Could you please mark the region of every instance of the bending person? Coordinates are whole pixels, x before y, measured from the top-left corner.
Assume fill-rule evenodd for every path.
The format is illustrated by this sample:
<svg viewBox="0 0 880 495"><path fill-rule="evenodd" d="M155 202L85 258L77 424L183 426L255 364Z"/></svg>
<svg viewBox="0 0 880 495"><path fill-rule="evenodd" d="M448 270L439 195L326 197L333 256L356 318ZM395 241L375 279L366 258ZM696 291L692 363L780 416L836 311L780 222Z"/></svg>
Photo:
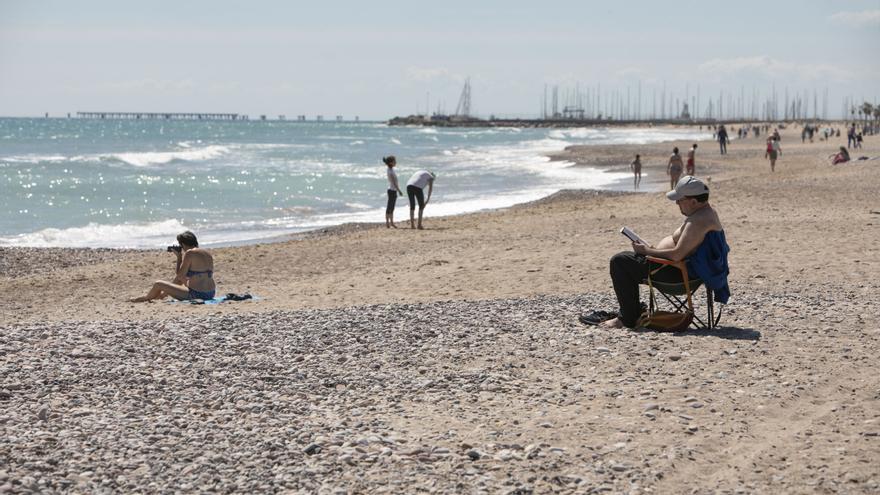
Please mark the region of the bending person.
<svg viewBox="0 0 880 495"><path fill-rule="evenodd" d="M415 206L417 201L419 208L417 229L423 229L422 221L424 209L430 200L436 175L432 172L425 170L421 170L412 175L407 184L407 192L409 201L410 213L410 220L411 228L416 228L414 217ZM428 194L426 199L423 191L426 186L428 187Z"/></svg>
<svg viewBox="0 0 880 495"><path fill-rule="evenodd" d="M168 247L168 251L174 253L176 257L176 274L172 282L162 281L156 281L145 296L130 299L131 302L146 302L170 296L179 300L202 299L214 299L216 288L213 278L213 258L209 251L198 247L196 235L189 231L185 231L177 236L178 245Z"/></svg>

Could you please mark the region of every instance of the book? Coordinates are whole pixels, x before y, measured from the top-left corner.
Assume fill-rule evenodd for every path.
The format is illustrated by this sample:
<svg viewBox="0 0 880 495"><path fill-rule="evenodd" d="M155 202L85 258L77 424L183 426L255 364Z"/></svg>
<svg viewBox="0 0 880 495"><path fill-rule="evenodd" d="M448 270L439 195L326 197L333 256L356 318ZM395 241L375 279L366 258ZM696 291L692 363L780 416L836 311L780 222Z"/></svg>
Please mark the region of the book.
<svg viewBox="0 0 880 495"><path fill-rule="evenodd" d="M633 242L647 245L649 244L640 237L633 231L628 227L625 226L621 228L620 233L627 237Z"/></svg>

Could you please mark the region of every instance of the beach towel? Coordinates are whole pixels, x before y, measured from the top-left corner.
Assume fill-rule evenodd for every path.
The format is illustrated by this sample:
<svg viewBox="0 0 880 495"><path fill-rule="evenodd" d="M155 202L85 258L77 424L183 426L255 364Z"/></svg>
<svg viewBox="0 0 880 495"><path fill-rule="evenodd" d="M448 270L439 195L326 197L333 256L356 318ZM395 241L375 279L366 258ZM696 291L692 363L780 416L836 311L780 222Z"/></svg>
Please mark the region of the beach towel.
<svg viewBox="0 0 880 495"><path fill-rule="evenodd" d="M210 299L196 299L180 300L172 299L168 302L175 303L179 303L199 305L205 304L210 305L219 304L223 302L246 301L254 301L262 299L258 296L254 296L248 293L243 294L227 293L227 294Z"/></svg>

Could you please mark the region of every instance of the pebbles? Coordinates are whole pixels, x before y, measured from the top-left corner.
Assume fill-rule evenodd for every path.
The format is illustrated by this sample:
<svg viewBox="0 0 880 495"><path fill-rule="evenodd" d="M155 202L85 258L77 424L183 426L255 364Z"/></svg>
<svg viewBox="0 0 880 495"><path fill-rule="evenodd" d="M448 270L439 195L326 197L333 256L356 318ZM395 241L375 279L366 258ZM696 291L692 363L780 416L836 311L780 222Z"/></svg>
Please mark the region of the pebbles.
<svg viewBox="0 0 880 495"><path fill-rule="evenodd" d="M676 474L673 462L717 462L715 456L702 456L687 449L738 445L736 438L761 438L787 424L784 414L801 393L822 397L820 379L834 373L834 362L809 359L820 354L805 345L794 346L781 360L779 350L760 341L740 340L736 360L720 358L717 337L619 331L591 331L575 322L584 307L608 307L611 297L545 297L524 299L396 305L181 318L139 322L87 322L3 327L0 397L0 458L8 459L0 485L14 491L99 491L366 492L386 487L403 493L428 487L437 492L587 492L597 487L618 493L656 485L659 491L677 491L678 485L658 485ZM815 422L809 434L786 438L789 459L834 443L831 429ZM876 444L876 423L861 422L853 437L867 446ZM781 420L774 429L744 413L763 415L756 405L772 408ZM856 397L847 397L836 414L867 414ZM865 464L855 460L841 465L866 481ZM872 352L871 346L847 345L852 361ZM872 459L871 453L854 449L835 456ZM774 334L774 341L801 338L804 333ZM688 366L670 365L671 356L687 356ZM760 474L764 488L774 473ZM811 475L788 472L783 480ZM800 417L823 408L799 410ZM826 345L813 336L810 346Z"/></svg>

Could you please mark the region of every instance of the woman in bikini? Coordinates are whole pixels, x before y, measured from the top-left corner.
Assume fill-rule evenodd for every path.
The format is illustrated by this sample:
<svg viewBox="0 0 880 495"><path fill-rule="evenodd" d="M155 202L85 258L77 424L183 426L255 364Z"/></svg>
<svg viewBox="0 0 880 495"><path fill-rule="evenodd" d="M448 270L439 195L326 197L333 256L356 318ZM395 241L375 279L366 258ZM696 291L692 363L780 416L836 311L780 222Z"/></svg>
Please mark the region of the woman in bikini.
<svg viewBox="0 0 880 495"><path fill-rule="evenodd" d="M668 162L667 173L670 177L670 189L674 189L679 180L683 170L683 162L677 147L674 147L673 153Z"/></svg>
<svg viewBox="0 0 880 495"><path fill-rule="evenodd" d="M198 247L197 237L191 231L185 231L177 236L178 246L169 246L168 251L176 254L176 275L172 282L162 281L156 281L145 296L130 299L131 302L146 302L170 296L179 300L202 299L201 300L214 299L216 288L213 278L213 258L209 251Z"/></svg>

